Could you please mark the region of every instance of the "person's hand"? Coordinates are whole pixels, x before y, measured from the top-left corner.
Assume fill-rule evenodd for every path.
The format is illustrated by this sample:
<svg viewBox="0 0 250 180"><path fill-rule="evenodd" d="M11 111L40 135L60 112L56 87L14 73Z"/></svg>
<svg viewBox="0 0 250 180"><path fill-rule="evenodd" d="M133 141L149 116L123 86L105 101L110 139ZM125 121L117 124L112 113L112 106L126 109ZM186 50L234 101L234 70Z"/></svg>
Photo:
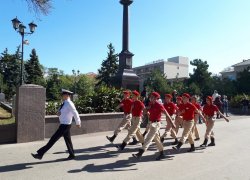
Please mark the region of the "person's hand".
<svg viewBox="0 0 250 180"><path fill-rule="evenodd" d="M58 114L57 112L57 116L60 116L61 115L60 111Z"/></svg>
<svg viewBox="0 0 250 180"><path fill-rule="evenodd" d="M225 118L226 121L229 122L229 119Z"/></svg>
<svg viewBox="0 0 250 180"><path fill-rule="evenodd" d="M147 108L147 109L151 109L151 108L150 104Z"/></svg>
<svg viewBox="0 0 250 180"><path fill-rule="evenodd" d="M204 119L201 121L204 123L207 121Z"/></svg>
<svg viewBox="0 0 250 180"><path fill-rule="evenodd" d="M77 125L76 124L77 128L81 128L81 125Z"/></svg>
<svg viewBox="0 0 250 180"><path fill-rule="evenodd" d="M185 113L185 110L182 110L181 113Z"/></svg>
<svg viewBox="0 0 250 180"><path fill-rule="evenodd" d="M132 105L131 108L132 110L134 107L134 105Z"/></svg>

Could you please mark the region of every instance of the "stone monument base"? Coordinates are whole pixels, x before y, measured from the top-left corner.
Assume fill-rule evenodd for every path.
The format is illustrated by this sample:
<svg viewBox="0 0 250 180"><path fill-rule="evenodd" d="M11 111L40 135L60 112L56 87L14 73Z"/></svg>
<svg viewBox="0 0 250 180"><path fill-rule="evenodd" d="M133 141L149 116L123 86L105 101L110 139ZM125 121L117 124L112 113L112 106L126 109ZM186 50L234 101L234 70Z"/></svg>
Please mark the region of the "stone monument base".
<svg viewBox="0 0 250 180"><path fill-rule="evenodd" d="M111 78L111 86L113 86L118 89L122 87L124 90L129 89L132 91L136 90L136 91L140 92L142 88L141 85L141 78L135 74L133 70L131 69L123 69L125 70L121 73L118 72L115 76Z"/></svg>
<svg viewBox="0 0 250 180"><path fill-rule="evenodd" d="M36 85L30 84L26 84L28 85L23 85L17 89L15 108L16 108L15 112L16 116L17 132L17 143L21 143L35 141L44 140L45 126L45 106L46 94L46 90L44 87Z"/></svg>
<svg viewBox="0 0 250 180"><path fill-rule="evenodd" d="M76 94L74 94L71 98L72 102L73 101L78 99L78 95Z"/></svg>

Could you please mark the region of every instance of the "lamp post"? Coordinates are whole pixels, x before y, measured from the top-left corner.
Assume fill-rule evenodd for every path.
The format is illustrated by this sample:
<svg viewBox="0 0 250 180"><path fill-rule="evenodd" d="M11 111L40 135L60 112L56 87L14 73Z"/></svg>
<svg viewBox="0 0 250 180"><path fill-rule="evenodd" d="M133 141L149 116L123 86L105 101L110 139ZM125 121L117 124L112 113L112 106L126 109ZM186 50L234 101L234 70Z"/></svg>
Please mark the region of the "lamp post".
<svg viewBox="0 0 250 180"><path fill-rule="evenodd" d="M11 20L13 25L13 27L15 30L16 31L22 36L22 54L21 67L21 71L20 86L23 85L23 65L24 67L23 62L23 53L24 55L23 51L24 37L26 35L32 34L34 33L37 26L36 24L32 22L29 24L30 32L31 33L25 32L26 27L22 24L21 23L17 18L17 16L15 19ZM18 29L20 30L17 30Z"/></svg>
<svg viewBox="0 0 250 180"><path fill-rule="evenodd" d="M77 73L73 68L72 73L73 71L73 75L75 75L75 79L74 88L75 89L74 94L76 94L76 80L77 76L79 76L80 71L78 69Z"/></svg>

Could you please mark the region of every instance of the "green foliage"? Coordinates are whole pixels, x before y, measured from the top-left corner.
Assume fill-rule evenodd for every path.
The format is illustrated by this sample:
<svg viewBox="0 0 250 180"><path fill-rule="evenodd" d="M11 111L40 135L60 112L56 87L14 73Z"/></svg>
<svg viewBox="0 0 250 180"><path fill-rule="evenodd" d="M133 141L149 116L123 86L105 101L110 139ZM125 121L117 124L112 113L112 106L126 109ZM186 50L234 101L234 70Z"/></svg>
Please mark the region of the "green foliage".
<svg viewBox="0 0 250 180"><path fill-rule="evenodd" d="M237 86L238 93L243 93L250 94L250 65L249 67L244 69L243 71L238 73L237 84L236 82Z"/></svg>
<svg viewBox="0 0 250 180"><path fill-rule="evenodd" d="M152 73L148 75L148 76L144 82L144 87L147 87L149 92L156 91L162 96L160 97L165 97L166 92L171 94L173 89L172 88L167 82L167 77L162 72L159 68L158 70L150 72Z"/></svg>
<svg viewBox="0 0 250 180"><path fill-rule="evenodd" d="M118 56L119 55L115 54L115 49L111 42L107 47L108 47L109 51L108 54L108 58L107 56L106 60L103 60L101 65L101 69L98 70L98 75L97 80L99 80L98 85L102 84L104 82L107 86L110 81L111 77L115 75L117 72L119 67L118 62Z"/></svg>
<svg viewBox="0 0 250 180"><path fill-rule="evenodd" d="M123 90L121 89L117 90L113 87L111 88L105 87L101 87L101 88L94 91L85 96L80 96L77 98L79 99L74 101L77 110L80 114L89 113L99 113L116 112L120 112L121 110L122 109L117 110L115 109L116 107L120 102L123 97ZM57 104L53 102L49 102L47 106L46 107L46 114L49 115L55 114L61 104Z"/></svg>
<svg viewBox="0 0 250 180"><path fill-rule="evenodd" d="M248 95L244 95L246 94L240 95L239 94L237 95L234 97L233 96L229 102L229 106L232 108L242 108L243 104L242 106L242 103L241 103L245 96L246 96L248 100L250 96Z"/></svg>
<svg viewBox="0 0 250 180"><path fill-rule="evenodd" d="M26 83L29 84L34 84L41 85L45 87L46 83L44 78L43 77L42 67L39 62L38 55L37 57L36 50L34 49L32 49L32 51L30 55L30 59L26 62L25 67L25 69L28 75Z"/></svg>
<svg viewBox="0 0 250 180"><path fill-rule="evenodd" d="M204 90L207 85L211 83L211 72L208 72L208 70L209 64L208 66L207 61L203 61L200 59L193 59L195 60L191 61L190 62L191 65L197 67L193 69L193 74L190 75L190 78L185 81L189 87L192 83L195 83L197 85L201 93Z"/></svg>

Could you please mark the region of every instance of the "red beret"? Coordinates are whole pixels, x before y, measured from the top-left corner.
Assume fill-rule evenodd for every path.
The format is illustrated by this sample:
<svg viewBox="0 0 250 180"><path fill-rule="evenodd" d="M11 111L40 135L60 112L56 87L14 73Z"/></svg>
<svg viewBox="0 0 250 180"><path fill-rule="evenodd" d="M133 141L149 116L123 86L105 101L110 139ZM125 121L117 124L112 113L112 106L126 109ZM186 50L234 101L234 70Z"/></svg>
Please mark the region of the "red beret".
<svg viewBox="0 0 250 180"><path fill-rule="evenodd" d="M189 94L185 93L184 92L182 96L184 96L190 99L191 97Z"/></svg>
<svg viewBox="0 0 250 180"><path fill-rule="evenodd" d="M176 98L182 101L182 97L178 97Z"/></svg>
<svg viewBox="0 0 250 180"><path fill-rule="evenodd" d="M213 101L213 98L210 96L205 97L211 101Z"/></svg>
<svg viewBox="0 0 250 180"><path fill-rule="evenodd" d="M154 92L150 94L154 96L157 98L161 97L160 96L157 92Z"/></svg>
<svg viewBox="0 0 250 180"><path fill-rule="evenodd" d="M131 93L137 96L141 95L136 91L134 91Z"/></svg>
<svg viewBox="0 0 250 180"><path fill-rule="evenodd" d="M127 94L130 95L130 92L126 91L123 91L123 94Z"/></svg>
<svg viewBox="0 0 250 180"><path fill-rule="evenodd" d="M167 97L171 99L172 97L172 95L170 94L166 94L165 97Z"/></svg>

